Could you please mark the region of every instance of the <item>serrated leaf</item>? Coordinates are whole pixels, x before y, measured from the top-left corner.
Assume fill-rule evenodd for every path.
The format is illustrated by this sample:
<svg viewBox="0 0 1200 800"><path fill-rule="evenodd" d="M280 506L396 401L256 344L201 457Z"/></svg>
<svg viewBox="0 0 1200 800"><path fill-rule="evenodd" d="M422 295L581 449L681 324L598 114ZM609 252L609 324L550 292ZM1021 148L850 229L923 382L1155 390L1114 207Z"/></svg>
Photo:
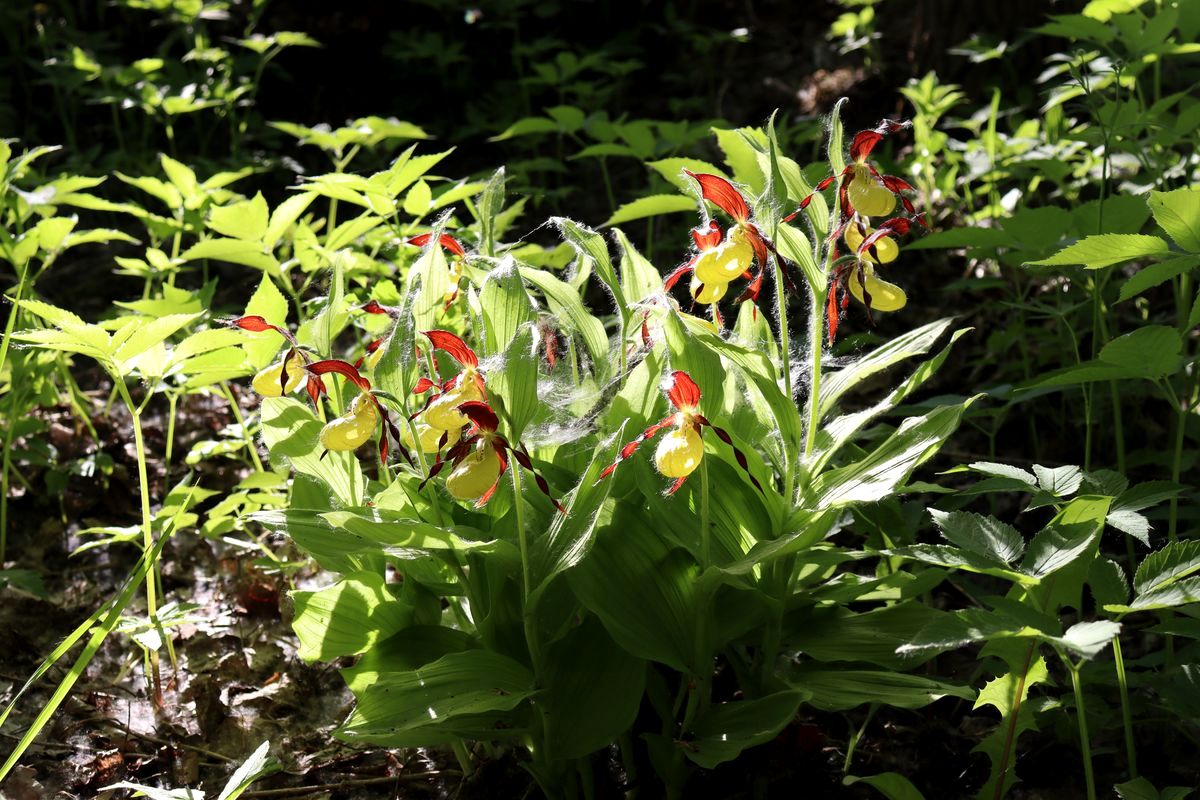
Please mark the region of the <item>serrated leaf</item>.
<svg viewBox="0 0 1200 800"><path fill-rule="evenodd" d="M1038 484L1042 490L1059 497L1068 497L1078 491L1082 483L1083 475L1080 467L1070 465L1052 468L1035 464L1032 469L1037 476Z"/></svg>
<svg viewBox="0 0 1200 800"><path fill-rule="evenodd" d="M1137 259L1164 256L1170 251L1167 243L1159 237L1139 234L1100 234L1089 236L1049 257L1041 260L1026 262L1025 266L1052 266L1081 265L1089 269L1098 269Z"/></svg>
<svg viewBox="0 0 1200 800"><path fill-rule="evenodd" d="M1139 594L1155 590L1200 571L1200 540L1174 541L1143 559L1134 576L1134 587Z"/></svg>
<svg viewBox="0 0 1200 800"><path fill-rule="evenodd" d="M1169 280L1181 274L1188 272L1200 264L1200 256L1189 256L1178 257L1148 265L1139 270L1121 286L1118 302L1125 301Z"/></svg>
<svg viewBox="0 0 1200 800"><path fill-rule="evenodd" d="M252 199L212 208L207 224L209 228L225 236L240 240L257 242L263 238L268 226L269 212L264 196L259 192Z"/></svg>
<svg viewBox="0 0 1200 800"><path fill-rule="evenodd" d="M1200 190L1193 188L1184 188L1167 192L1150 191L1148 203L1155 220L1171 237L1180 248L1191 253L1200 253Z"/></svg>
<svg viewBox="0 0 1200 800"><path fill-rule="evenodd" d="M186 250L181 256L181 260L188 261L203 259L211 259L244 265L259 269L272 276L281 277L280 263L269 253L265 252L261 243L234 239L210 239L199 242Z"/></svg>
<svg viewBox="0 0 1200 800"><path fill-rule="evenodd" d="M1025 544L1022 535L1014 528L992 517L966 512L946 512L930 508L930 513L942 534L948 541L966 550L982 554L1006 563L1011 563L1022 555Z"/></svg>
<svg viewBox="0 0 1200 800"><path fill-rule="evenodd" d="M289 308L288 301L279 290L270 276L264 273L258 287L252 295L244 311L244 315L254 315L261 316L269 323L286 328ZM266 367L285 343L284 337L274 331L269 330L261 332L244 332L242 346L251 365L257 370Z"/></svg>

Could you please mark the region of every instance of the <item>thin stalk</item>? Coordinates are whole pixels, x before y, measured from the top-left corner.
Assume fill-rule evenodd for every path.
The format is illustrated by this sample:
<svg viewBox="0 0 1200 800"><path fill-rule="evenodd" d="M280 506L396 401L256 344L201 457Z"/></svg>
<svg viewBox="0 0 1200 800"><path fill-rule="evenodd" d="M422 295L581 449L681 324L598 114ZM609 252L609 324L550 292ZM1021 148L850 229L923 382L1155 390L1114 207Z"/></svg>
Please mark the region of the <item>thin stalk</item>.
<svg viewBox="0 0 1200 800"><path fill-rule="evenodd" d="M513 461L510 471L514 496L513 500L522 570L522 608L523 626L536 688L542 687L542 656L534 609L530 604L532 589L532 568L526 527L524 518L522 484L519 465ZM536 761L543 762L547 760L547 751L553 739L551 731L551 721L543 703L535 701L540 725L540 735L533 734L536 747L530 747L531 753Z"/></svg>
<svg viewBox="0 0 1200 800"><path fill-rule="evenodd" d="M165 439L164 452L164 472L167 477L167 482L170 486L170 471L173 452L174 435L179 395L173 391L167 393L169 407L168 412L168 421Z"/></svg>
<svg viewBox="0 0 1200 800"><path fill-rule="evenodd" d="M1087 796L1088 800L1096 800L1097 797L1088 730L1085 705L1080 676L1080 667L1068 659L1064 659L1071 673L1072 685L1076 704L1081 753L1083 760Z"/></svg>
<svg viewBox="0 0 1200 800"><path fill-rule="evenodd" d="M1190 410L1190 402L1184 402L1177 394L1168 381L1164 380L1162 384L1164 391L1170 402L1175 413L1175 437L1172 455L1172 461L1171 482L1178 484L1180 480L1186 423ZM1168 542L1175 542L1177 538L1178 522L1178 495L1171 497L1169 504L1168 533Z"/></svg>
<svg viewBox="0 0 1200 800"><path fill-rule="evenodd" d="M1136 779L1138 775L1136 752L1133 736L1133 730L1127 680L1121 643L1119 635L1113 637L1112 642L1116 672L1120 694L1123 728L1127 759L1128 775L1130 780Z"/></svg>
<svg viewBox="0 0 1200 800"><path fill-rule="evenodd" d="M24 292L29 271L27 265L20 273L18 280L17 289L13 304L7 319L2 341L0 341L0 371L2 371L6 363L12 334L17 320Z"/></svg>
<svg viewBox="0 0 1200 800"><path fill-rule="evenodd" d="M223 395L227 401L242 433L242 437L249 452L254 465L258 472L266 472L259 456L256 444L246 425L245 420L238 403L231 391L227 382L222 382L220 386Z"/></svg>
<svg viewBox="0 0 1200 800"><path fill-rule="evenodd" d="M862 723L851 735L847 745L847 751L843 763L842 770L844 775L849 774L850 769L854 754L859 743L867 727L872 720L879 707L879 703L870 703L867 714Z"/></svg>
<svg viewBox="0 0 1200 800"><path fill-rule="evenodd" d="M113 376L119 392L130 413L137 457L143 533L143 550L148 553L155 552L155 543L150 502L150 490L147 469L147 459L141 425L141 412L144 407L135 405L122 378L119 374ZM158 627L157 612L157 577L158 569L157 560L150 564L146 585L147 615L152 625ZM154 650L150 652L151 680L157 706L162 706L158 651Z"/></svg>

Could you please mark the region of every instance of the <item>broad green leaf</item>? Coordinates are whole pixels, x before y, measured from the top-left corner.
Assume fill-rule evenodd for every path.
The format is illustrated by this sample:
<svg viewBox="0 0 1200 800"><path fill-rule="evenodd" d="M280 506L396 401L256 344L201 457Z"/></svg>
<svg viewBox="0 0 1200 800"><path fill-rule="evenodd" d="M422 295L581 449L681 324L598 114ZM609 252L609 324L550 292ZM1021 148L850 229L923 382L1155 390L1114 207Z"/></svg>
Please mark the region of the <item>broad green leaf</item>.
<svg viewBox="0 0 1200 800"><path fill-rule="evenodd" d="M508 349L503 352L503 368L490 373L488 385L489 392L499 401L499 410L509 423L508 433L513 443L518 442L526 427L538 414L538 368L539 358L534 336L535 330L533 324L525 324L510 339Z"/></svg>
<svg viewBox="0 0 1200 800"><path fill-rule="evenodd" d="M695 181L684 173L684 169L699 174L712 174L728 179L727 175L718 167L708 162L690 158L668 158L659 160L647 162L648 166L681 191L689 194L695 190ZM696 207L693 200L691 206Z"/></svg>
<svg viewBox="0 0 1200 800"><path fill-rule="evenodd" d="M907 418L881 445L860 461L824 473L818 477L809 491L816 508L836 507L865 502L874 502L889 495L906 481L916 467L932 456L956 429L963 414L979 395L953 405L940 406L921 416Z"/></svg>
<svg viewBox="0 0 1200 800"><path fill-rule="evenodd" d="M802 690L780 692L753 700L743 700L714 704L697 719L692 731L692 737L682 751L693 762L706 769L711 769L740 755L745 749L771 741L792 721L802 701L806 699L808 692Z"/></svg>
<svg viewBox="0 0 1200 800"><path fill-rule="evenodd" d="M286 199L271 213L269 222L262 237L263 242L268 249L273 249L289 229L307 209L317 195L312 192L301 192Z"/></svg>
<svg viewBox="0 0 1200 800"><path fill-rule="evenodd" d="M322 457L319 435L322 425L308 407L291 398L264 398L261 403L262 435L273 463L281 467L289 466L298 472L318 479L331 491L337 503L346 506L361 505L365 489L365 481L355 455L350 452L328 452Z"/></svg>
<svg viewBox="0 0 1200 800"><path fill-rule="evenodd" d="M424 216L429 211L432 201L432 191L428 184L425 180L418 180L408 191L403 202L403 208L406 213L417 218Z"/></svg>
<svg viewBox="0 0 1200 800"><path fill-rule="evenodd" d="M666 214L684 212L696 212L696 202L692 197L680 195L672 195L658 194L640 198L622 205L602 224L606 227L619 225L632 221Z"/></svg>
<svg viewBox="0 0 1200 800"><path fill-rule="evenodd" d="M936 231L903 244L905 250L964 248L989 248L1014 247L1017 243L1006 231L995 228L967 227L955 227L942 231Z"/></svg>
<svg viewBox="0 0 1200 800"><path fill-rule="evenodd" d="M114 357L124 366L130 365L133 360L154 346L163 344L173 335L196 320L201 314L174 314L147 321L139 320L131 326L134 330L124 343L115 347Z"/></svg>
<svg viewBox="0 0 1200 800"><path fill-rule="evenodd" d="M413 607L399 599L389 588L381 574L374 572L359 572L344 577L335 584L317 591L292 591L291 596L295 605L295 616L292 624L300 643L298 654L305 661L328 660L338 657L363 653L412 622Z"/></svg>
<svg viewBox="0 0 1200 800"><path fill-rule="evenodd" d="M588 615L584 622L550 647L544 664L545 702L550 727L545 733L549 758L581 758L614 742L631 727L638 713L645 687L646 663L617 646L594 616Z"/></svg>
<svg viewBox="0 0 1200 800"><path fill-rule="evenodd" d="M1067 497L1077 492L1082 484L1083 476L1082 470L1078 466L1068 465L1052 468L1034 464L1033 470L1037 477L1039 487L1044 491L1059 497Z"/></svg>
<svg viewBox="0 0 1200 800"><path fill-rule="evenodd" d="M848 786L860 783L868 785L880 792L888 800L925 800L924 795L903 775L893 772L888 772L866 777L852 776L847 775L843 779L843 784Z"/></svg>
<svg viewBox="0 0 1200 800"><path fill-rule="evenodd" d="M941 319L900 335L865 356L839 369L824 376L822 380L820 402L820 414L823 419L846 392L869 377L903 360L927 353L954 321L952 317Z"/></svg>
<svg viewBox="0 0 1200 800"><path fill-rule="evenodd" d="M793 687L811 693L807 703L824 711L841 711L872 703L902 708L921 708L947 695L973 701L977 694L968 686L953 685L919 675L880 670L847 669L840 665L803 664L790 670L786 677Z"/></svg>
<svg viewBox="0 0 1200 800"><path fill-rule="evenodd" d="M492 174L477 201L477 215L480 223L482 247L485 255L494 258L497 244L496 219L504 207L505 167L500 167Z"/></svg>
<svg viewBox="0 0 1200 800"><path fill-rule="evenodd" d="M1120 623L1106 620L1079 622L1069 628L1060 639L1061 643L1076 655L1088 660L1092 659L1111 643L1112 639L1118 635L1122 627Z"/></svg>
<svg viewBox="0 0 1200 800"><path fill-rule="evenodd" d="M580 259L586 259L602 282L613 296L619 313L623 322L628 316L628 304L611 259L607 244L600 234L567 218L555 217L550 220L560 229L563 236L576 250Z"/></svg>
<svg viewBox="0 0 1200 800"><path fill-rule="evenodd" d="M1200 256L1181 256L1164 261L1151 264L1142 268L1126 281L1121 287L1118 301L1125 301L1177 276L1188 272L1200 264Z"/></svg>
<svg viewBox="0 0 1200 800"><path fill-rule="evenodd" d="M785 634L785 642L807 656L825 662L866 662L890 669L910 668L933 657L936 653L906 648L922 631L949 617L948 613L933 609L919 602L909 601L868 612L856 613L844 607L832 606L815 608L796 614Z"/></svg>
<svg viewBox="0 0 1200 800"><path fill-rule="evenodd" d="M614 640L627 651L642 658L657 661L681 672L690 672L695 658L695 587L700 572L692 557L681 549L670 546L658 533L647 526L645 516L635 508L618 505L611 521L600 530L587 557L567 573L572 587L582 603L599 617Z"/></svg>
<svg viewBox="0 0 1200 800"><path fill-rule="evenodd" d="M446 297L451 288L449 267L443 249L436 244L440 230L435 234L419 258L409 269L406 291L415 295L412 300L412 312L415 330L422 331L437 328Z"/></svg>
<svg viewBox="0 0 1200 800"><path fill-rule="evenodd" d="M634 246L620 229L615 229L613 233L621 252L620 271L621 284L627 301L633 305L662 292L662 278L656 268Z"/></svg>
<svg viewBox="0 0 1200 800"><path fill-rule="evenodd" d="M1041 260L1026 262L1025 266L1048 266L1081 265L1089 269L1098 269L1136 259L1165 256L1169 251L1168 244L1159 237L1139 234L1100 234L1089 236L1049 257Z"/></svg>
<svg viewBox="0 0 1200 800"><path fill-rule="evenodd" d="M819 295L826 290L828 279L822 267L815 261L810 243L806 235L797 228L781 222L776 228L776 243L781 255L800 266L802 272L811 290Z"/></svg>
<svg viewBox="0 0 1200 800"><path fill-rule="evenodd" d="M267 204L260 191L251 199L213 208L208 219L208 227L221 235L241 240L256 242L263 239L268 227L269 213Z"/></svg>
<svg viewBox="0 0 1200 800"><path fill-rule="evenodd" d="M358 695L358 705L335 735L348 741L377 744L388 747L426 747L466 738L494 740L503 732L518 733L510 713L535 693L532 675L527 668L509 658L489 650L467 650L448 654L425 666L409 671L385 674Z"/></svg>
<svg viewBox="0 0 1200 800"><path fill-rule="evenodd" d="M1147 325L1112 340L1102 348L1098 359L1107 364L1136 370L1147 377L1161 377L1174 373L1178 367L1182 344L1179 334L1174 328L1161 325Z"/></svg>
<svg viewBox="0 0 1200 800"><path fill-rule="evenodd" d="M1181 249L1193 253L1200 253L1200 190L1193 188L1184 188L1167 192L1151 191L1148 202L1155 220L1168 234Z"/></svg>
<svg viewBox="0 0 1200 800"><path fill-rule="evenodd" d="M552 119L544 117L524 117L509 125L503 132L489 138L489 142L503 141L512 138L534 134L541 134L559 132L559 123Z"/></svg>
<svg viewBox="0 0 1200 800"><path fill-rule="evenodd" d="M765 186L765 177L758 164L757 149L749 143L753 139L759 146L765 148L767 143L765 132L752 128L730 129L713 128L712 131L725 157L725 162L731 169L734 180L746 185L752 194L759 194Z"/></svg>
<svg viewBox="0 0 1200 800"><path fill-rule="evenodd" d="M543 593L555 577L581 562L591 549L597 528L614 481L610 479L599 482L598 477L605 467L614 462L622 441L623 427L614 434L609 442L596 448L588 466L583 472L574 490L561 500L567 513L556 515L545 535L535 540L530 559L530 592L528 607L535 607Z"/></svg>
<svg viewBox="0 0 1200 800"><path fill-rule="evenodd" d="M1023 733L1037 728L1032 707L1027 701L1031 687L1048 680L1049 674L1044 660L1037 650L1037 640L1000 639L989 643L980 654L999 656L1008 667L1008 671L988 682L980 692L974 705L974 710L990 705L999 711L1002 721L974 750L988 755L992 767L989 779L976 796L980 798L1003 797L1017 780L1015 764L1019 736Z"/></svg>
<svg viewBox="0 0 1200 800"><path fill-rule="evenodd" d="M534 320L534 310L514 260L507 256L499 266L487 274L479 295L485 327L485 342L487 355L497 355L505 352L510 348L519 329Z"/></svg>
<svg viewBox="0 0 1200 800"><path fill-rule="evenodd" d="M1200 602L1200 577L1190 577L1176 582L1166 583L1160 588L1139 593L1130 605L1106 605L1104 610L1115 613L1131 613L1137 611L1146 611L1177 607Z"/></svg>

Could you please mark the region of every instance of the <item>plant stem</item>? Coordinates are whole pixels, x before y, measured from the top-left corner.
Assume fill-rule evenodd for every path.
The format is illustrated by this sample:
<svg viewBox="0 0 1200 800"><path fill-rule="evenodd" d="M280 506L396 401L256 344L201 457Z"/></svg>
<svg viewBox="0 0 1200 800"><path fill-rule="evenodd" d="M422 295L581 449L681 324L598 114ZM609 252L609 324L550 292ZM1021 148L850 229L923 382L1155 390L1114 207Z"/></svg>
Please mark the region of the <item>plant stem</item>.
<svg viewBox="0 0 1200 800"><path fill-rule="evenodd" d="M821 361L824 342L823 328L824 324L824 308L822 298L814 291L812 297L812 315L809 347L811 352L810 373L810 386L808 402L808 419L805 437L804 452L805 458L811 457L819 424L820 408Z"/></svg>
<svg viewBox="0 0 1200 800"><path fill-rule="evenodd" d="M1080 676L1080 667L1069 660L1064 658L1070 672L1077 711L1080 745L1084 768L1087 796L1088 800L1097 800L1090 746L1085 705Z"/></svg>
<svg viewBox="0 0 1200 800"><path fill-rule="evenodd" d="M1128 776L1130 780L1136 779L1138 775L1136 756L1136 749L1134 744L1131 712L1129 702L1128 687L1121 643L1119 635L1113 637L1112 643L1117 677L1120 693L1124 736L1127 758Z"/></svg>
<svg viewBox="0 0 1200 800"><path fill-rule="evenodd" d="M238 403L227 382L221 382L220 386L223 395L229 404L233 415L242 433L242 437L249 452L254 465L258 472L266 472L259 456L254 438L248 429Z"/></svg>
<svg viewBox="0 0 1200 800"><path fill-rule="evenodd" d="M141 408L135 405L121 375L114 370L113 378L120 394L130 413L137 457L143 533L143 550L147 553L155 552L155 545L150 500L150 490L147 469L147 459L141 425ZM146 593L147 615L152 625L158 627L157 612L157 591L158 567L156 559L150 564L146 580ZM157 705L162 706L158 651L154 649L149 651L151 667L151 681Z"/></svg>

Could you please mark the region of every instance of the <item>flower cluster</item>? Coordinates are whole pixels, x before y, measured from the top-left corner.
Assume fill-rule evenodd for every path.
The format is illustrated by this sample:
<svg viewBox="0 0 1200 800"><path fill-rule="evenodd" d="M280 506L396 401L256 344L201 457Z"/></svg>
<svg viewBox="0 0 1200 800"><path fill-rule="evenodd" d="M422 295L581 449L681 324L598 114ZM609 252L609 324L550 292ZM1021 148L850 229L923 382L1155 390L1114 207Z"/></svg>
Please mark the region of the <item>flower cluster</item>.
<svg viewBox="0 0 1200 800"><path fill-rule="evenodd" d="M720 315L716 305L725 295L731 282L740 278L751 281L737 300L757 300L762 284L768 254L776 251L773 245L751 218L751 210L743 195L727 179L711 174L685 173L698 182L703 197L729 216L733 223L724 233L715 219L691 231L696 251L690 260L673 271L664 280L664 288L669 291L685 275L691 274L690 292L696 303L713 306L714 320L720 325ZM751 272L757 263L757 272Z"/></svg>
<svg viewBox="0 0 1200 800"><path fill-rule="evenodd" d="M876 267L893 262L900 251L895 237L906 235L914 222L925 225L924 216L918 213L907 195L915 190L911 185L899 177L881 174L869 160L871 152L884 137L910 127L911 123L884 119L875 128L857 132L852 141L850 151L851 161L840 174L828 177L817 185L814 193L803 199L798 210L784 219L788 222L809 205L815 192L824 191L838 181L838 216L836 225L830 233L831 263L836 263L827 300L828 340L834 340L840 317L852 296L866 307L869 319L873 311L891 312L903 308L908 300L902 288L877 276ZM838 263L836 240L840 237L855 257L850 263ZM890 217L877 225L872 224L871 217L888 217L895 209L898 201L907 215Z"/></svg>

